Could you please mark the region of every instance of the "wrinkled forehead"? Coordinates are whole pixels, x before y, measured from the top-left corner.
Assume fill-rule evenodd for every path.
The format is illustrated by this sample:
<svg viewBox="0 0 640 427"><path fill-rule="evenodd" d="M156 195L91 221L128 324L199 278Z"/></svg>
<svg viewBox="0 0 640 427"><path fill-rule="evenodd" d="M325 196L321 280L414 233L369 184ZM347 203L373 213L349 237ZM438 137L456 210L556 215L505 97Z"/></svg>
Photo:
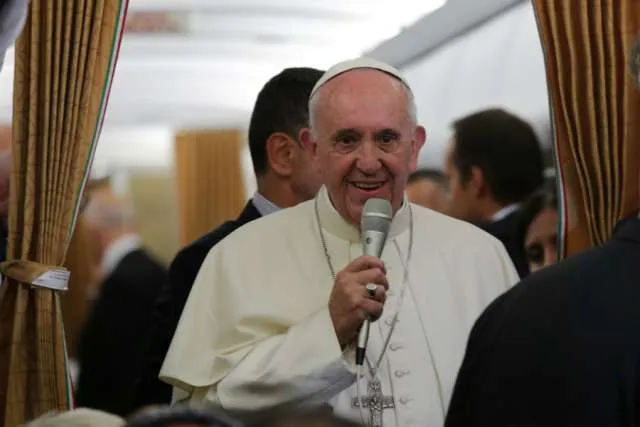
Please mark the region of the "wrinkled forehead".
<svg viewBox="0 0 640 427"><path fill-rule="evenodd" d="M380 71L367 69L360 69L347 72L335 77L320 88L315 95L315 104L312 110L318 119L330 119L332 123L338 122L355 127L360 123L371 122L381 123L386 122L388 127L394 124L398 126L406 119L411 118L409 93L402 82L394 77Z"/></svg>

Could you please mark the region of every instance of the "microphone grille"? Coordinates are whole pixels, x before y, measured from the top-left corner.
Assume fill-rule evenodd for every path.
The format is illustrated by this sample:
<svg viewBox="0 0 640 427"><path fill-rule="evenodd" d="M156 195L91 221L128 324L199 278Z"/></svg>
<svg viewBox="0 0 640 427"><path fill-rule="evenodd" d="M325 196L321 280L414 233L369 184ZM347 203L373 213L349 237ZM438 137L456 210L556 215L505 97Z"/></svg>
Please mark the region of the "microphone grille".
<svg viewBox="0 0 640 427"><path fill-rule="evenodd" d="M387 234L393 216L391 204L388 200L377 198L372 198L367 200L364 206L361 221L361 231L375 231Z"/></svg>

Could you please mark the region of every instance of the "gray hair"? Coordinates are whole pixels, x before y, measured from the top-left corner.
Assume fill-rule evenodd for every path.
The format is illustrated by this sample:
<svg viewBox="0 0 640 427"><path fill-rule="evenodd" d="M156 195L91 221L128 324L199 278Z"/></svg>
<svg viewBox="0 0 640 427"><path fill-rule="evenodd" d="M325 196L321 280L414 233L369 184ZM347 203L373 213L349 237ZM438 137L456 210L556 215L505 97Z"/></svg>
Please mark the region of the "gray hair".
<svg viewBox="0 0 640 427"><path fill-rule="evenodd" d="M413 92L406 82L394 75L381 70L379 71L388 75L388 76L401 83L407 98L409 114L413 125L417 125L418 121L417 114L417 109ZM322 89L320 86L310 97L308 105L309 111L309 126L311 131L315 136L315 119L317 112L317 107Z"/></svg>

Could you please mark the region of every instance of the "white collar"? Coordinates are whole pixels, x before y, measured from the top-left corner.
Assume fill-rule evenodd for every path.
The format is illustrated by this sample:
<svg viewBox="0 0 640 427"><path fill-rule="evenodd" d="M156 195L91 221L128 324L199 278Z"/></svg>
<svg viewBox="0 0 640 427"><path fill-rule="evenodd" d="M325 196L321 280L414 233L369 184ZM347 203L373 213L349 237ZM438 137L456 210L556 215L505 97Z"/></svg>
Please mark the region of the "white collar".
<svg viewBox="0 0 640 427"><path fill-rule="evenodd" d="M322 226L325 229L330 233L340 238L353 242L360 242L361 238L359 229L345 220L335 209L330 199L326 189L323 185L317 194L318 212ZM408 229L410 220L410 205L405 194L402 206L394 216L389 233L389 237L392 238L397 236Z"/></svg>
<svg viewBox="0 0 640 427"><path fill-rule="evenodd" d="M503 219L512 213L519 209L520 205L519 203L516 203L509 205L499 210L499 211L492 215L491 220L491 222L495 222L499 221Z"/></svg>
<svg viewBox="0 0 640 427"><path fill-rule="evenodd" d="M117 239L108 246L102 258L101 265L101 270L103 277L109 276L126 255L140 248L142 244L141 239L137 234L129 234Z"/></svg>
<svg viewBox="0 0 640 427"><path fill-rule="evenodd" d="M256 191L252 198L252 203L263 217L264 216L279 211L281 208L272 202Z"/></svg>

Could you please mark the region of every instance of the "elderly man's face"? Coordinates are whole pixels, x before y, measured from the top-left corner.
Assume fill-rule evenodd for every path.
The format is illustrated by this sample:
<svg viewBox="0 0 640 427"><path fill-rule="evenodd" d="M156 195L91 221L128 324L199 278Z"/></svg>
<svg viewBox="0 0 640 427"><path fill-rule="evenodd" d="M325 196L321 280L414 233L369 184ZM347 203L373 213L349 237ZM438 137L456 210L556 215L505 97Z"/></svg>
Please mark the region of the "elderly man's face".
<svg viewBox="0 0 640 427"><path fill-rule="evenodd" d="M353 224L359 224L364 204L370 198L382 198L390 201L395 213L401 206L408 176L416 167L418 154L425 140L425 130L421 127L416 127L411 117L409 100L403 85L395 79L380 71L364 69L350 71L336 77L321 88L315 111L313 134L309 137L323 173L323 181L327 188L334 207L345 219Z"/></svg>

